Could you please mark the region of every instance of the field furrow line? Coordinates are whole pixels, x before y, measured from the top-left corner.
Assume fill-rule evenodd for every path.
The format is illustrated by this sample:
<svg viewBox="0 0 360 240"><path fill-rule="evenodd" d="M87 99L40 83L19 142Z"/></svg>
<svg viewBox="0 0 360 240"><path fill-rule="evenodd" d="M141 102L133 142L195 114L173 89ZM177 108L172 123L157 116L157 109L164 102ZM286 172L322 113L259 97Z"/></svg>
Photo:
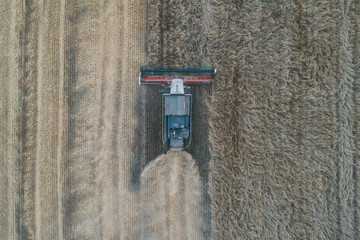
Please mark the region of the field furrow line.
<svg viewBox="0 0 360 240"><path fill-rule="evenodd" d="M119 47L122 34L119 29L119 25L123 24L121 20L119 9L119 4L115 1L105 3L102 7L101 19L100 24L103 28L101 36L101 53L102 57L101 68L102 73L99 88L101 92L99 103L101 112L99 116L99 140L100 150L97 157L99 166L98 173L98 177L100 192L101 204L100 209L102 228L102 237L106 239L115 238L120 238L119 224L121 218L119 214L119 194L117 185L118 179L119 163L115 151L118 143L115 139L118 131L116 124L119 112L118 105L119 91L118 87L119 83L118 74L119 76L119 64L121 63L119 57L120 51Z"/></svg>
<svg viewBox="0 0 360 240"><path fill-rule="evenodd" d="M37 148L36 144L37 126L37 80L38 42L39 6L38 2L26 3L25 16L25 27L24 46L25 50L24 57L24 70L23 68L24 78L22 83L23 93L22 116L22 130L23 134L22 139L23 143L22 158L22 166L21 171L22 179L21 183L23 188L22 195L22 216L21 233L24 238L35 239L35 193L35 165Z"/></svg>
<svg viewBox="0 0 360 240"><path fill-rule="evenodd" d="M35 220L34 218L35 226L35 239L41 239L41 209L40 190L41 192L40 185L41 178L40 165L40 140L41 126L42 128L41 121L41 115L40 113L42 105L41 104L42 100L41 97L42 87L42 83L40 82L43 78L43 72L41 68L41 64L43 60L43 55L41 38L43 35L42 21L44 9L44 2L45 1L41 0L39 4L39 18L38 47L38 51L37 74L38 72L37 81L37 100L36 98L37 104L37 109L36 120L37 124L36 133L36 145L35 168Z"/></svg>
<svg viewBox="0 0 360 240"><path fill-rule="evenodd" d="M19 228L21 219L20 218L21 198L20 200L21 186L20 164L22 147L21 134L22 136L21 127L21 95L22 65L23 55L22 40L20 36L23 36L24 21L23 6L20 2L6 1L1 3L0 8L2 11L3 19L1 34L1 50L2 52L0 72L0 82L2 86L1 97L1 115L4 120L1 126L1 184L1 191L0 214L2 218L0 232L5 238L12 239L20 237Z"/></svg>
<svg viewBox="0 0 360 240"><path fill-rule="evenodd" d="M336 91L337 99L336 105L337 117L337 141L336 146L337 152L336 156L338 164L338 193L339 229L339 238L345 238L350 239L355 237L354 219L353 196L354 193L353 172L354 143L353 142L354 137L353 133L354 115L353 90L354 74L353 69L353 58L349 43L349 27L350 23L349 16L349 1L344 1L340 7L342 10L343 14L338 26L338 35L337 37L340 44L338 64L339 67L337 87Z"/></svg>
<svg viewBox="0 0 360 240"><path fill-rule="evenodd" d="M53 239L59 237L58 220L58 190L59 186L58 177L58 161L59 133L61 130L59 128L59 102L60 92L59 87L60 67L48 67L51 66L59 66L59 42L61 9L60 2L54 1L48 4L42 1L39 6L39 29L38 36L37 89L37 122L36 145L35 188L35 212L36 232L35 234L37 238L48 238Z"/></svg>
<svg viewBox="0 0 360 240"><path fill-rule="evenodd" d="M353 92L354 114L354 131L353 129L354 137L354 149L355 149L353 157L353 174L354 190L353 194L354 216L354 236L359 236L360 232L360 133L360 113L360 16L360 2L353 1L350 7L351 27L351 40L353 49L353 65L354 73Z"/></svg>
<svg viewBox="0 0 360 240"><path fill-rule="evenodd" d="M114 136L113 140L117 145L115 149L115 156L119 162L119 170L117 173L118 183L117 190L119 193L119 214L122 218L118 224L120 238L131 238L132 234L124 228L129 224L129 208L123 203L132 201L128 197L129 194L127 180L126 176L130 170L125 167L132 160L128 158L131 156L126 155L125 150L127 148L126 143L128 140L128 135L125 135L124 128L129 127L124 124L128 117L125 109L125 104L132 104L128 102L124 102L127 95L132 93L131 89L127 89L129 83L127 78L126 80L127 67L125 67L128 60L128 55L126 50L129 50L129 46L126 46L126 40L128 32L126 28L126 22L131 19L126 19L125 11L126 3L122 2L119 6L121 10L120 13L120 20L121 24L119 27L119 48L120 54L125 57L120 61L118 67L120 73L116 76L119 80L117 88L118 96L117 103L119 104L117 107L118 113L116 117L117 119L115 126L118 130L116 135Z"/></svg>
<svg viewBox="0 0 360 240"><path fill-rule="evenodd" d="M133 149L134 145L136 144L134 135L136 123L136 112L134 109L138 95L138 83L137 79L139 68L145 61L144 49L140 39L144 37L145 29L145 14L146 6L143 1L136 1L134 2L126 2L122 3L121 19L123 23L121 27L121 32L120 53L122 61L119 67L120 71L117 76L120 82L117 93L117 100L119 111L116 120L117 131L114 140L118 146L115 149L117 160L119 164L118 178L119 202L119 215L121 219L119 223L120 235L120 239L135 238L135 231L139 226L135 223L136 207L137 201L139 200L136 196L136 190L131 181L131 175L133 162L139 162L143 156L139 156Z"/></svg>
<svg viewBox="0 0 360 240"><path fill-rule="evenodd" d="M75 34L75 30L70 20L70 14L72 5L65 0L64 19L64 34L63 38L64 44L64 83L66 83L65 89L66 103L68 107L64 117L65 117L67 124L66 135L68 140L66 146L65 159L63 167L64 177L64 185L63 194L64 207L63 205L64 214L63 218L64 238L70 238L72 235L72 231L74 227L73 219L71 209L71 205L66 203L70 198L70 183L72 182L71 169L71 162L70 158L71 154L71 145L72 141L71 137L73 136L72 129L70 112L71 108L70 104L71 102L71 88L73 79L75 75L75 69L74 62L75 54L74 47L75 49L74 42L70 40L73 39Z"/></svg>
<svg viewBox="0 0 360 240"><path fill-rule="evenodd" d="M100 92L99 85L99 60L98 53L101 48L100 35L102 26L100 26L99 19L102 4L97 1L72 1L66 2L65 11L65 34L64 39L65 43L65 82L68 87L68 96L67 100L68 108L68 141L69 146L64 166L65 176L64 180L65 184L64 190L64 238L100 238L101 234L100 213L100 204L98 184L96 180L96 176L98 165L97 161L98 131L99 108L93 106L97 106Z"/></svg>
<svg viewBox="0 0 360 240"><path fill-rule="evenodd" d="M68 148L68 137L67 133L68 123L67 118L68 114L67 97L68 99L67 90L67 85L65 77L65 32L66 4L66 0L61 0L60 4L59 19L59 36L58 40L59 44L59 58L58 63L59 70L58 103L58 118L57 161L56 170L57 182L56 181L57 190L57 238L61 240L64 239L64 223L63 225L64 213L64 169Z"/></svg>
<svg viewBox="0 0 360 240"><path fill-rule="evenodd" d="M103 155L102 145L103 145L102 141L103 127L104 121L102 117L104 110L104 91L105 87L104 78L104 73L105 45L105 24L105 4L103 3L98 7L100 8L99 25L104 27L101 28L100 33L99 44L100 46L98 54L99 54L98 69L99 73L98 74L98 81L97 88L99 92L97 101L98 107L98 119L96 124L97 128L96 138L98 142L98 145L96 149L98 153L96 156L96 163L98 164L98 168L96 174L96 179L98 186L98 191L97 196L99 199L100 205L99 203L100 222L101 226L100 233L101 238L105 238L103 237L106 236L106 230L104 226L104 221L102 213L106 207L101 200L103 192L102 187L102 171L104 171L102 164L103 160L101 159Z"/></svg>
<svg viewBox="0 0 360 240"><path fill-rule="evenodd" d="M8 126L8 105L9 101L8 82L9 73L8 66L8 57L9 53L8 48L9 39L10 23L8 20L10 15L10 1L0 1L0 10L2 14L0 16L0 49L2 53L0 57L0 83L2 87L0 89L0 114L7 121L0 121L0 129L1 133L0 140L0 157L2 160L0 163L0 208L0 215L1 219L7 219L4 221L0 221L0 235L5 237L9 237L8 228L8 195L7 191L8 187L8 166L7 162L8 154L8 139L9 135Z"/></svg>

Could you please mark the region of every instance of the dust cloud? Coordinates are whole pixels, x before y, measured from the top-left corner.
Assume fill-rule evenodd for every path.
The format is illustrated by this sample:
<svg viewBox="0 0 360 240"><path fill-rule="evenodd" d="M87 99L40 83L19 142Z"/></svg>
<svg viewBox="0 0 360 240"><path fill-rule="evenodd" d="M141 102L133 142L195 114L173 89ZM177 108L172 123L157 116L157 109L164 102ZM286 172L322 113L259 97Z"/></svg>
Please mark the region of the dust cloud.
<svg viewBox="0 0 360 240"><path fill-rule="evenodd" d="M141 175L140 184L140 191L141 199L138 223L143 227L139 231L140 239L203 239L202 231L203 227L203 221L201 215L201 201L202 191L199 173L194 160L190 154L186 152L180 152L170 151L168 154L159 156L147 166Z"/></svg>

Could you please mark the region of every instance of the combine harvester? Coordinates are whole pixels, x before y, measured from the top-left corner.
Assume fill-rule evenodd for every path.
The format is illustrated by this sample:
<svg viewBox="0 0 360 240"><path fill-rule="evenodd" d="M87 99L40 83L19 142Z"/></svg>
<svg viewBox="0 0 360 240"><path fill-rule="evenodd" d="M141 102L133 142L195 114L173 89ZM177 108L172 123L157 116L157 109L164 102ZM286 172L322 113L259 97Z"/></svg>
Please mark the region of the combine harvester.
<svg viewBox="0 0 360 240"><path fill-rule="evenodd" d="M191 142L192 130L192 88L187 84L209 84L213 83L215 79L216 69L209 67L182 67L178 66L156 67L145 66L140 68L139 79L139 85L146 84L154 84L162 86L161 92L162 94L162 133L163 151L165 155L168 150L173 151L179 151L183 150L189 146Z"/></svg>

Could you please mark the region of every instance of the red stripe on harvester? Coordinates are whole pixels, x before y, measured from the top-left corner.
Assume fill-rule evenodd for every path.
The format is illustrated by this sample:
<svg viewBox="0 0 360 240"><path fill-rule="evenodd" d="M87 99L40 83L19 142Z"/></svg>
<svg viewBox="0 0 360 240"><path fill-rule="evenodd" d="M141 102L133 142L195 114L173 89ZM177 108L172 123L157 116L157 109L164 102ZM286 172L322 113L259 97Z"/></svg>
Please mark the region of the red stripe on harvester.
<svg viewBox="0 0 360 240"><path fill-rule="evenodd" d="M141 81L150 81L157 82L170 81L174 78L155 78L143 77L145 78L141 78ZM213 81L213 78L187 78L182 80L185 82L194 81L205 81L203 82Z"/></svg>

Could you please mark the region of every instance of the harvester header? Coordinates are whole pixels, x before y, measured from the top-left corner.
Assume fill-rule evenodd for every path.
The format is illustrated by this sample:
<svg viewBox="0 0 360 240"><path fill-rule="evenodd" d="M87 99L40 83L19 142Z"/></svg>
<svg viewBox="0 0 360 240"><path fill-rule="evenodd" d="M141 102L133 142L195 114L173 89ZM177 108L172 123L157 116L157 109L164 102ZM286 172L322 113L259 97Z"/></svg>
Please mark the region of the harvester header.
<svg viewBox="0 0 360 240"><path fill-rule="evenodd" d="M195 67L173 66L144 66L140 68L139 79L139 85L146 84L152 84L165 85L171 83L172 79L176 78L181 79L186 84L210 84L214 82L215 78L216 70L212 67Z"/></svg>

